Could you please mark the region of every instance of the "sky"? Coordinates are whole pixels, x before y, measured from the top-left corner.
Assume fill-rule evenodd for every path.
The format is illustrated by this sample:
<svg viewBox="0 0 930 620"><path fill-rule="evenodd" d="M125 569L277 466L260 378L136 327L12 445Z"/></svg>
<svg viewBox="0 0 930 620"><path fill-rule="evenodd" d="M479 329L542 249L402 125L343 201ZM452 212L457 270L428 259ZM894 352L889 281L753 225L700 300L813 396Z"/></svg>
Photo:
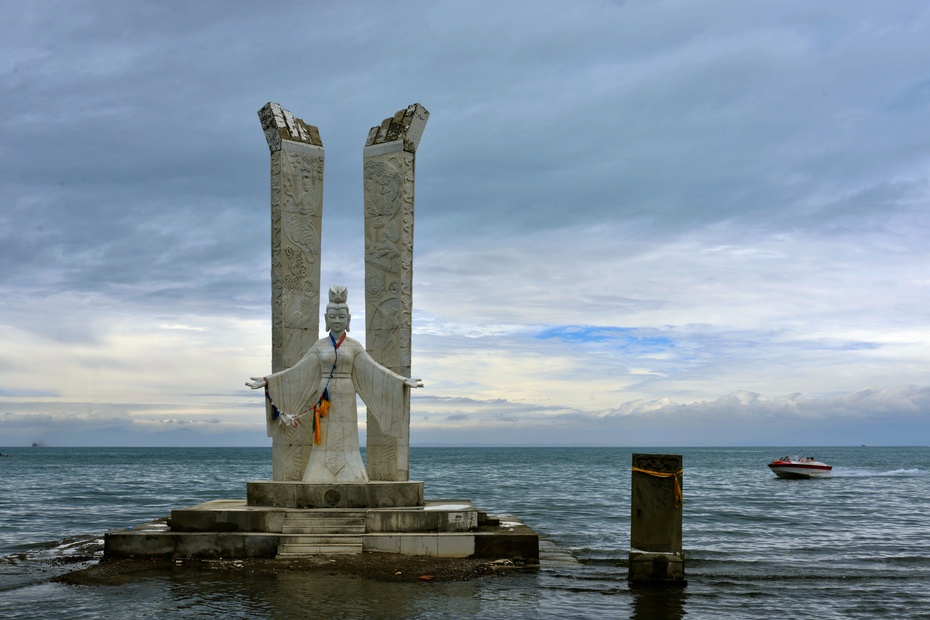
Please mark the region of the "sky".
<svg viewBox="0 0 930 620"><path fill-rule="evenodd" d="M0 446L267 446L262 395L243 386L248 377L270 373L270 251L269 154L256 111L272 100L318 128L325 148L322 285L346 284L357 339L364 341L362 151L369 128L415 102L431 114L417 151L412 373L427 386L411 397L412 445L707 446L928 445L930 421L930 11L926 2L677 0L276 2L35 0L0 6Z"/></svg>

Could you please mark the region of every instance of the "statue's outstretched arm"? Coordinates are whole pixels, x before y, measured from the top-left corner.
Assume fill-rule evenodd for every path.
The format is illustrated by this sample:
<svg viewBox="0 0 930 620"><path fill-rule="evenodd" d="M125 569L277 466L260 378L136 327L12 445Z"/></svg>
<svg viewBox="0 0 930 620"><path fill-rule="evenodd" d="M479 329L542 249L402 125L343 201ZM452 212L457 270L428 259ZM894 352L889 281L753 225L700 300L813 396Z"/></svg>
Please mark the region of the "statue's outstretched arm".
<svg viewBox="0 0 930 620"><path fill-rule="evenodd" d="M356 391L367 406L369 413L374 416L383 432L389 435L393 433L394 425L402 422L398 412L403 412L404 402L404 389L423 387L422 380L414 378L407 378L393 372L377 363L363 348L356 356L353 365L353 380Z"/></svg>
<svg viewBox="0 0 930 620"><path fill-rule="evenodd" d="M307 354L291 368L263 377L252 377L245 385L253 389L266 388L266 420L269 437L276 431L277 422L289 422L306 414L316 402L321 390L320 383L321 371L319 358L315 353L315 348L311 347Z"/></svg>

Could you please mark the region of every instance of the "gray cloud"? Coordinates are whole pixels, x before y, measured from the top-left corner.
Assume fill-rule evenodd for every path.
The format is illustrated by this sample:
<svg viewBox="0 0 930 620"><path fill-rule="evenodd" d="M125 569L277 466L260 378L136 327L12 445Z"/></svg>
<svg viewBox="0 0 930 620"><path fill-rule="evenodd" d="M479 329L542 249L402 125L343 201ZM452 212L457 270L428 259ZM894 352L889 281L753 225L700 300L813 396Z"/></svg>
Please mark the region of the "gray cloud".
<svg viewBox="0 0 930 620"><path fill-rule="evenodd" d="M847 445L911 445L930 430L930 420L926 415L930 402L930 387L903 386L878 390L865 390L823 398L808 397L798 393L770 398L752 392L736 392L714 400L683 404L664 400L651 402L631 401L609 412L597 413L575 412L540 416L498 417L498 404L474 402L471 408L485 408L487 415L475 416L469 428L422 425L414 424L412 434L420 443L495 443L513 445L701 446L773 445L778 446Z"/></svg>
<svg viewBox="0 0 930 620"><path fill-rule="evenodd" d="M638 400L715 403L719 394L804 392L815 397L924 380L930 283L927 279L929 91L923 59L930 53L928 10L923 3L826 2L735 5L731 2L529 3L369 2L335 5L284 2L271 9L207 1L190 3L29 2L6 8L0 30L0 188L0 325L3 410L30 412L36 394L66 403L131 402L133 387L170 373L205 374L188 368L195 344L258 367L263 362L269 295L268 154L255 111L273 99L320 128L326 149L323 280L348 284L358 326L363 325L360 151L370 126L412 102L423 103L432 114L418 152L414 364L434 374L429 383L448 397L502 403L495 412L427 406L435 420L504 416L547 428L552 414L600 411ZM121 382L118 394L76 395L64 375L44 377L53 360ZM224 393L219 385L183 386L163 407L224 407L190 395ZM155 333L152 325L224 326L188 341ZM575 385L610 405L579 402ZM765 420L767 407L757 403L747 416Z"/></svg>

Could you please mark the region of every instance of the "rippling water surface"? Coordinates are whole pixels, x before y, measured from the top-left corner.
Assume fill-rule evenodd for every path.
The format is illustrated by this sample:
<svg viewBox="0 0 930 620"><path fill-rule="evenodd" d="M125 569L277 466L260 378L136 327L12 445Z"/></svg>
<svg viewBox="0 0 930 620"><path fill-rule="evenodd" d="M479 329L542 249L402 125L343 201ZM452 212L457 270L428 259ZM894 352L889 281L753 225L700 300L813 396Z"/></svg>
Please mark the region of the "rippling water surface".
<svg viewBox="0 0 930 620"><path fill-rule="evenodd" d="M412 477L424 480L428 499L470 499L489 513L517 515L552 546L570 551L579 563L544 561L540 570L461 583L385 584L344 577L282 573L270 582L236 571L193 571L143 579L124 586L79 587L50 582L49 578L68 570L68 556L109 529L127 527L169 514L170 510L214 499L244 497L246 480L270 479L270 449L118 449L0 448L0 530L0 617L181 617L280 618L313 616L334 618L377 617L411 618L464 617L760 618L775 617L862 618L930 618L930 448L803 448L803 452L835 466L831 477L817 480L780 480L771 475L764 464L780 454L799 451L789 448L645 449L636 451L684 455L684 541L688 586L680 590L630 590L626 580L629 533L631 448L413 448L411 458Z"/></svg>

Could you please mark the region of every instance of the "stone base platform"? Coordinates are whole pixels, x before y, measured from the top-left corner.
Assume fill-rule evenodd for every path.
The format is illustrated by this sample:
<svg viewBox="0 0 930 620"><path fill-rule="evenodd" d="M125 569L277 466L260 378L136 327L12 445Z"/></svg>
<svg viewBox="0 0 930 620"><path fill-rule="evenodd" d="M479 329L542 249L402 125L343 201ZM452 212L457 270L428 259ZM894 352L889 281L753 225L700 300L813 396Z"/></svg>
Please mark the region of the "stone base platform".
<svg viewBox="0 0 930 620"><path fill-rule="evenodd" d="M490 517L466 500L425 501L419 506L348 508L295 508L284 506L254 506L244 500L217 500L191 507L173 510L170 517L123 530L106 532L104 554L108 557L155 557L215 559L298 557L303 555L380 552L439 557L539 560L538 534L514 517Z"/></svg>
<svg viewBox="0 0 930 620"><path fill-rule="evenodd" d="M649 584L686 585L684 570L684 554L680 552L647 552L633 549L629 554L628 580L634 584Z"/></svg>
<svg viewBox="0 0 930 620"><path fill-rule="evenodd" d="M285 481L247 481L247 505L258 507L313 508L372 508L424 506L424 483L419 481L351 483L309 483Z"/></svg>

